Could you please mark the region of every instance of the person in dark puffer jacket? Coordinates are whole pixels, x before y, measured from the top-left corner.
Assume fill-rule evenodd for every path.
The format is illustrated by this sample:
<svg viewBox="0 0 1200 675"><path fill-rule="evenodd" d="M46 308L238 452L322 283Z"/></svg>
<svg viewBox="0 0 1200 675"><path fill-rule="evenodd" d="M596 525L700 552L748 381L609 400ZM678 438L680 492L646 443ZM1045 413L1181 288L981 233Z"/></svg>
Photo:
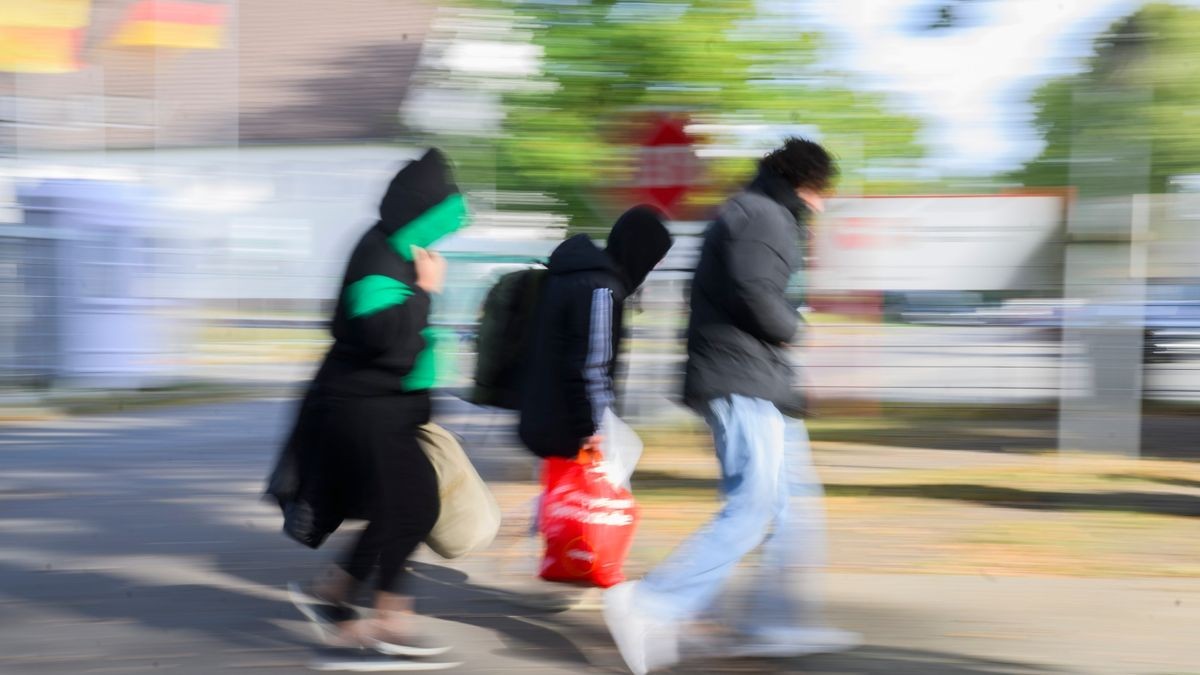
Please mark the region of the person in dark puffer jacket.
<svg viewBox="0 0 1200 675"><path fill-rule="evenodd" d="M748 187L725 203L707 231L692 284L684 391L685 402L704 416L712 431L725 503L719 513L641 581L621 584L606 592L605 619L626 663L635 674L666 667L677 661L680 628L710 610L740 559L763 544L762 569L749 607L732 627L742 635L733 655L785 657L849 648L857 642L855 635L823 626L813 589L824 543L820 484L813 468L803 422L784 418L804 412L803 394L796 386L788 348L796 337L801 319L786 294L790 279L800 268L802 220L810 211L820 211L837 168L826 150L811 141L792 139L760 161L758 175Z"/></svg>

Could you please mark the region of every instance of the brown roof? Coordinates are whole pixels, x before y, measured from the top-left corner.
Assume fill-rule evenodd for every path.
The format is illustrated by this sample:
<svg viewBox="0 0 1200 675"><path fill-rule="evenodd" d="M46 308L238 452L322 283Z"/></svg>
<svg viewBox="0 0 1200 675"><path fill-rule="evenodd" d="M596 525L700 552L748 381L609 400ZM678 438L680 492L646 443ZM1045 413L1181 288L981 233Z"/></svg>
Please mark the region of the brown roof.
<svg viewBox="0 0 1200 675"><path fill-rule="evenodd" d="M83 57L86 66L79 72L59 75L0 74L0 96L13 96L25 125L0 124L4 145L19 142L19 148L82 149L217 145L234 143L342 141L390 138L399 131L399 109L434 12L432 4L410 0L262 0L235 3L227 28L225 49L185 50L113 47L107 43L132 0L93 0L92 20ZM11 99L0 120L9 120L14 113Z"/></svg>

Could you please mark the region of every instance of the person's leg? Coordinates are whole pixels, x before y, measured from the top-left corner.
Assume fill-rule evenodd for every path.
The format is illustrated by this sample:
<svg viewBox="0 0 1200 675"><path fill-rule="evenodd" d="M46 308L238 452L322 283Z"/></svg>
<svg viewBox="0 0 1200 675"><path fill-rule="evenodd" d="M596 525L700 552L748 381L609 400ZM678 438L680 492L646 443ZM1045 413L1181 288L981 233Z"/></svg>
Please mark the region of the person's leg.
<svg viewBox="0 0 1200 675"><path fill-rule="evenodd" d="M544 494L541 489L541 483L544 460L540 459L533 464L533 480L535 485L539 486L538 494L534 498L531 503L531 515L528 533L530 537L536 538L540 537L540 510L544 498Z"/></svg>
<svg viewBox="0 0 1200 675"><path fill-rule="evenodd" d="M825 562L825 521L822 503L823 491L812 461L807 431L801 421L788 422L784 480L780 486L779 510L762 552L761 566L756 572L749 602L738 622L743 641L732 649L732 655L767 657L790 657L847 650L855 647L862 641L859 635L826 626L822 617L823 573Z"/></svg>
<svg viewBox="0 0 1200 675"><path fill-rule="evenodd" d="M525 504L504 513L504 522L510 522L524 520L527 524L511 543L505 546L502 560L499 569L492 570L500 577L520 579L523 583L537 577L542 551L539 524L539 515L541 500L540 489L538 494ZM534 485L540 485L540 460L532 465L531 470Z"/></svg>
<svg viewBox="0 0 1200 675"><path fill-rule="evenodd" d="M763 400L735 396L712 401L707 419L712 431L722 476L721 485L725 502L719 513L706 525L687 540L662 564L651 572L639 583L632 601L634 608L660 620L685 621L694 618L712 603L740 560L762 542L773 519L777 517L784 449L784 419L775 406Z"/></svg>
<svg viewBox="0 0 1200 675"><path fill-rule="evenodd" d="M354 586L376 573L375 619L351 622L341 627L347 642L373 643L378 640L397 639L407 630L406 621L412 603L402 595L405 564L413 552L426 538L436 522L440 508L436 471L416 440L416 428L428 418L428 402L419 398L380 398L349 401L339 409L336 438L340 448L339 481L348 503L357 500L356 491L367 493L366 513L368 524L338 565Z"/></svg>
<svg viewBox="0 0 1200 675"><path fill-rule="evenodd" d="M505 600L519 606L545 611L565 611L586 601L592 589L540 580L540 572L544 557L545 547L540 529L540 510L544 495L540 490L538 494L525 504L521 510L514 510L510 517L514 520L528 518L528 525L506 549L500 568L489 568L489 575L496 579L503 592ZM535 484L540 486L543 460L538 459L533 466L532 471Z"/></svg>
<svg viewBox="0 0 1200 675"><path fill-rule="evenodd" d="M755 588L744 625L749 627L766 626L793 626L819 623L822 587L821 577L825 562L825 519L823 505L823 490L812 460L809 439L804 423L798 420L787 420L784 468L785 481L780 482L779 507L769 536L762 549L761 567L755 576Z"/></svg>
<svg viewBox="0 0 1200 675"><path fill-rule="evenodd" d="M372 543L378 550L377 589L385 593L398 593L403 589L405 565L412 553L426 538L436 523L440 510L437 476L435 469L416 441L415 426L402 435L397 435L386 449L380 448L376 455L379 478L388 485L380 489L371 526L379 525L372 535Z"/></svg>
<svg viewBox="0 0 1200 675"><path fill-rule="evenodd" d="M375 611L373 620L358 628L364 642L385 653L406 656L423 656L441 653L445 648L428 644L414 635L411 624L412 600L405 592L407 562L414 551L428 536L438 518L440 506L436 471L416 440L416 425L411 422L392 427L387 442L377 445L374 452L377 477L377 494L368 531L364 532L364 546L369 552L360 559L368 560L371 550L377 551ZM357 548L350 564L358 565Z"/></svg>
<svg viewBox="0 0 1200 675"><path fill-rule="evenodd" d="M346 552L340 564L340 568L346 576L350 577L354 586L360 585L365 582L378 563L385 535L384 531L386 524L384 520L373 517L356 539L354 543Z"/></svg>
<svg viewBox="0 0 1200 675"><path fill-rule="evenodd" d="M329 469L338 473L338 488L346 505L363 502L368 524L340 562L340 566L348 576L361 583L377 571L377 589L389 592L399 589L405 562L430 532L438 517L440 508L436 471L416 440L417 427L429 419L429 402L421 397L380 397L345 401L337 408L329 443L338 445L337 464Z"/></svg>

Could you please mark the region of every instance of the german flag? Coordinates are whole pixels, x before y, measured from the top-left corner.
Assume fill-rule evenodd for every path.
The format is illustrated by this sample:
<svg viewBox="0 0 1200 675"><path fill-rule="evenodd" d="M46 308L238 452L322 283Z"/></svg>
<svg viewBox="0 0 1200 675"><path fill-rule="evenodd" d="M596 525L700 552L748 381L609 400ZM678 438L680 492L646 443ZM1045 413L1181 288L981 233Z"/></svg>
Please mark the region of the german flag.
<svg viewBox="0 0 1200 675"><path fill-rule="evenodd" d="M152 0L141 0L132 6L113 39L113 44L120 46L177 48L182 49L217 49L222 47L228 7L223 4L196 2Z"/></svg>
<svg viewBox="0 0 1200 675"><path fill-rule="evenodd" d="M64 73L80 69L79 56L84 31L90 20L90 0L0 0L0 71L23 73Z"/></svg>

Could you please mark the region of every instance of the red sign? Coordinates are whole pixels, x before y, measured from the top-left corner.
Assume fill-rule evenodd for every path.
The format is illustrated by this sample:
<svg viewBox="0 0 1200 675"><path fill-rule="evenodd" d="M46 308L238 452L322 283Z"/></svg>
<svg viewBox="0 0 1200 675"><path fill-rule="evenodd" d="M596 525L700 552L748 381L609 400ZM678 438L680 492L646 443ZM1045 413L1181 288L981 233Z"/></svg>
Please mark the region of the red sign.
<svg viewBox="0 0 1200 675"><path fill-rule="evenodd" d="M643 200L668 212L682 200L692 186L696 184L701 175L701 163L694 150L692 137L685 131L686 120L679 117L668 117L657 120L652 130L642 142L638 170L634 181L635 187Z"/></svg>

